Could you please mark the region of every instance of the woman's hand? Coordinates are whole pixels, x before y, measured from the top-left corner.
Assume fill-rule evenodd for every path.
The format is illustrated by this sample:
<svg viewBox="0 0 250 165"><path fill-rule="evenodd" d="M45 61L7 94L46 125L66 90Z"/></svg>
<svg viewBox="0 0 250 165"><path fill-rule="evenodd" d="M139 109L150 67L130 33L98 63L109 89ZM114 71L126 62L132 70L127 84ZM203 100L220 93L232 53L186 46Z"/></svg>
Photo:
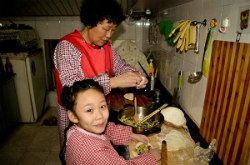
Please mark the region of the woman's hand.
<svg viewBox="0 0 250 165"><path fill-rule="evenodd" d="M146 78L141 78L144 77L139 74L140 73L134 72L128 72L126 73L116 77L110 78L111 88L121 88L136 87L138 89L146 87L146 85L148 82L148 80ZM144 81L141 85L140 83L141 83L143 79L144 79Z"/></svg>
<svg viewBox="0 0 250 165"><path fill-rule="evenodd" d="M132 133L131 136L130 140L137 142L141 142L147 145L149 142L149 140L147 136L139 134L136 134Z"/></svg>

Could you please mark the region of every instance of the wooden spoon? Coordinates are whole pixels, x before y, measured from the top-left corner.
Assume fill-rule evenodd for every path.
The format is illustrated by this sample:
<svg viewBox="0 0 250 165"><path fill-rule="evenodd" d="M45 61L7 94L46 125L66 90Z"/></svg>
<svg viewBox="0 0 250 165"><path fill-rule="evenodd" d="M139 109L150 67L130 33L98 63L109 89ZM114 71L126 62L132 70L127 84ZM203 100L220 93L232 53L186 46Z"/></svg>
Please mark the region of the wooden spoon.
<svg viewBox="0 0 250 165"><path fill-rule="evenodd" d="M134 101L134 111L135 109L134 119L136 123L140 120L138 120L137 107L137 100L135 96Z"/></svg>

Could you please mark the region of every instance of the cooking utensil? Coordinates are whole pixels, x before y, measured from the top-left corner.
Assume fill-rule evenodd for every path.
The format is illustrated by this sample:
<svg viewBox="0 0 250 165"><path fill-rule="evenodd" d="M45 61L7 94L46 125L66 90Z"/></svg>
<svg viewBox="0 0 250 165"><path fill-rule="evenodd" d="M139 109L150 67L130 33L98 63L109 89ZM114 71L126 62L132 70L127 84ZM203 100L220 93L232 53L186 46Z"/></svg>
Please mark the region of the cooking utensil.
<svg viewBox="0 0 250 165"><path fill-rule="evenodd" d="M134 108L135 110L134 119L137 124L139 120L138 118L137 107L137 101L135 96L134 101Z"/></svg>
<svg viewBox="0 0 250 165"><path fill-rule="evenodd" d="M211 20L210 25L209 32L210 32L208 44L206 50L206 54L204 60L204 67L202 68L203 70L203 74L207 79L209 71L209 67L210 61L209 62L210 48L211 44L214 31L215 31L215 27L217 26L217 21L215 18Z"/></svg>
<svg viewBox="0 0 250 165"><path fill-rule="evenodd" d="M200 31L201 23L205 28L207 21L205 18L204 21L202 23L197 21L195 21L191 22L191 25L196 25L196 39L195 48L194 52L197 53L199 52L199 41Z"/></svg>
<svg viewBox="0 0 250 165"><path fill-rule="evenodd" d="M161 165L167 165L167 143L164 139L162 142L161 155Z"/></svg>
<svg viewBox="0 0 250 165"><path fill-rule="evenodd" d="M159 125L158 123L155 127L149 128L147 128L132 126L131 125L133 133L143 134L146 135L154 133L157 133L161 131L161 125L163 124L164 120L164 118L162 114L160 113L158 113L152 117L148 120L148 122L159 121ZM132 106L126 106L124 109L118 112L117 118L120 122L121 117L125 115L127 117L133 117L135 112L134 107ZM143 118L152 112L153 111L148 108L144 107L139 107L138 105L137 109L139 120ZM122 123L126 125L128 124L124 123Z"/></svg>
<svg viewBox="0 0 250 165"><path fill-rule="evenodd" d="M149 80L150 78L145 70L139 61L138 62L138 63L145 74L147 79Z"/></svg>
<svg viewBox="0 0 250 165"><path fill-rule="evenodd" d="M159 108L148 115L141 120L140 121L138 124L144 123L145 122L153 116L159 112L167 106L169 104L165 104L163 105Z"/></svg>
<svg viewBox="0 0 250 165"><path fill-rule="evenodd" d="M211 32L210 30L207 35L207 36L204 48L203 56L202 60L201 71L197 72L195 72L191 74L190 75L188 79L188 82L192 84L196 83L201 80L203 73L203 68L204 60L206 53L208 43L210 35L210 31Z"/></svg>

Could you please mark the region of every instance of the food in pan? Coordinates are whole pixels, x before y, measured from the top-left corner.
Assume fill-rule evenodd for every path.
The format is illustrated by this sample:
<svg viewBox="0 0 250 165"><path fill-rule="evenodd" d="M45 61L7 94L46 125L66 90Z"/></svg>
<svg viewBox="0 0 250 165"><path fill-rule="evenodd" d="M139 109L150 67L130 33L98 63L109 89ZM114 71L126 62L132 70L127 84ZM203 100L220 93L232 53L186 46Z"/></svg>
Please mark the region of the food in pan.
<svg viewBox="0 0 250 165"><path fill-rule="evenodd" d="M147 145L141 142L138 142L135 147L132 151L133 156L135 157L142 154L142 153L149 152L150 148L151 148L151 144L149 144Z"/></svg>
<svg viewBox="0 0 250 165"><path fill-rule="evenodd" d="M160 124L160 122L158 120L152 121L149 120L140 124L136 123L133 116L128 117L124 115L119 119L122 123L135 127L141 127L145 129L154 127Z"/></svg>

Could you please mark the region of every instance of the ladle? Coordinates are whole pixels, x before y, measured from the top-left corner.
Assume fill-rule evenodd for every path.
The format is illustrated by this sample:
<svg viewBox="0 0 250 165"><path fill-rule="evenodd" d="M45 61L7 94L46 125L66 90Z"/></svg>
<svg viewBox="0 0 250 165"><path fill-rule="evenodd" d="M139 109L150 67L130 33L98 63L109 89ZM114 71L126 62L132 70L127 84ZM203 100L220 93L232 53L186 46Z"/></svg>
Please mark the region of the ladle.
<svg viewBox="0 0 250 165"><path fill-rule="evenodd" d="M211 30L208 31L210 32L208 32L204 48L203 56L202 60L201 71L197 72L193 72L192 75L191 73L188 79L188 82L192 84L196 83L201 80L203 73L203 65L206 52L209 38Z"/></svg>

